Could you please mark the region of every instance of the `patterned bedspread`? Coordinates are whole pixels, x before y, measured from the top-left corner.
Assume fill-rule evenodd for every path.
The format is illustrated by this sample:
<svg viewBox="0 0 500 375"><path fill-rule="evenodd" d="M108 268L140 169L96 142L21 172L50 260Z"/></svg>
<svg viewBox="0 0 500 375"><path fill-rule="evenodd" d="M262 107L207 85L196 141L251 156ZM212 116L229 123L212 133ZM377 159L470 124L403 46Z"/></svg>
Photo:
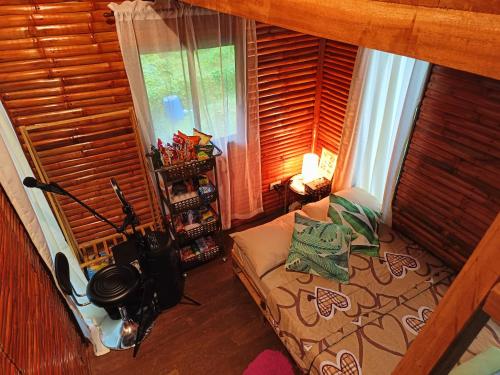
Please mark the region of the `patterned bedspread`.
<svg viewBox="0 0 500 375"><path fill-rule="evenodd" d="M450 284L452 278L448 278L430 286L427 290L408 300L392 310L373 319L322 351L314 360L309 373L316 375L366 374L390 374L402 358L415 337L423 327ZM491 320L478 336L458 363L465 361L493 345L500 346L498 334L500 328Z"/></svg>
<svg viewBox="0 0 500 375"><path fill-rule="evenodd" d="M350 283L346 285L311 275L285 271L283 266L269 272L260 279L266 292L267 315L273 327L303 371L321 375L338 374L361 374L383 374L390 373L404 354L415 336L425 323L450 283L453 273L443 262L399 235L388 227L382 226L380 232L381 246L379 259L357 254L350 255ZM492 332L490 337L498 343L498 337Z"/></svg>

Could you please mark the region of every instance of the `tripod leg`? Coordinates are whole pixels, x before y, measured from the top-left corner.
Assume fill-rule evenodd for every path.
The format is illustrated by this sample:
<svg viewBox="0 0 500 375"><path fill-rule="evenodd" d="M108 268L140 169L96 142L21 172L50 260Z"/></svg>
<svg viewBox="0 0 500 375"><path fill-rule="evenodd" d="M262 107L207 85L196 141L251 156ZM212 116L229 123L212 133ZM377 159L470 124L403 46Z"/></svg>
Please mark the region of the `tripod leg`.
<svg viewBox="0 0 500 375"><path fill-rule="evenodd" d="M179 302L179 303L196 305L197 306L201 306L201 303L186 295L182 295L184 296L182 297L192 303L181 302L183 301Z"/></svg>
<svg viewBox="0 0 500 375"><path fill-rule="evenodd" d="M137 355L140 347L142 343L146 336L152 328L153 323L159 314L156 308L157 307L154 298L153 290L151 285L152 283L151 279L150 279L146 281L145 280L143 288L144 288L139 309L139 326L136 337L133 353L133 357L134 359ZM147 305L147 310L145 314L144 309Z"/></svg>

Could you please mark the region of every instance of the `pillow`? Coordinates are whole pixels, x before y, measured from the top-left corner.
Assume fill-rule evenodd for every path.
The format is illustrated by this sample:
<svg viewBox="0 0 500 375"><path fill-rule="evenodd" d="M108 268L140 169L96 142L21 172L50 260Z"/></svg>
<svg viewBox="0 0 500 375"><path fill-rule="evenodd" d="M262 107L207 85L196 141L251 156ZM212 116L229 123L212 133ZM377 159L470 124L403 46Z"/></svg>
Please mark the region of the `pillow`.
<svg viewBox="0 0 500 375"><path fill-rule="evenodd" d="M292 235L294 226L294 218L295 212L291 212L268 223L239 232L231 234L230 235L240 249L244 252L254 269L257 276L260 277L272 268L284 263L288 255ZM301 214L306 215L304 212L298 210Z"/></svg>
<svg viewBox="0 0 500 375"><path fill-rule="evenodd" d="M349 283L349 269L348 264L352 231L349 227L313 220L296 213L295 218L295 224L289 254L285 266L287 270L302 272L316 275L343 283Z"/></svg>
<svg viewBox="0 0 500 375"><path fill-rule="evenodd" d="M350 201L375 211L380 211L380 204L376 198L361 188L353 187L336 192L335 195L340 196ZM329 221L328 214L327 216L329 205L329 196L316 202L310 203L302 207L302 210L311 218L316 220Z"/></svg>
<svg viewBox="0 0 500 375"><path fill-rule="evenodd" d="M352 202L378 212L381 210L381 205L375 197L366 191L360 188L356 187L350 187L352 188L344 189L334 193L336 195L344 198Z"/></svg>
<svg viewBox="0 0 500 375"><path fill-rule="evenodd" d="M302 209L307 215L309 217L315 220L322 221L326 221L331 222L327 215L329 204L329 199L330 198L326 197L318 201L304 205Z"/></svg>
<svg viewBox="0 0 500 375"><path fill-rule="evenodd" d="M353 233L351 248L351 253L360 253L371 256L378 256L379 249L380 245L377 232L381 214L377 211L353 202L343 197L331 193L329 198L330 204L328 210L328 215L333 223L346 226L352 229Z"/></svg>

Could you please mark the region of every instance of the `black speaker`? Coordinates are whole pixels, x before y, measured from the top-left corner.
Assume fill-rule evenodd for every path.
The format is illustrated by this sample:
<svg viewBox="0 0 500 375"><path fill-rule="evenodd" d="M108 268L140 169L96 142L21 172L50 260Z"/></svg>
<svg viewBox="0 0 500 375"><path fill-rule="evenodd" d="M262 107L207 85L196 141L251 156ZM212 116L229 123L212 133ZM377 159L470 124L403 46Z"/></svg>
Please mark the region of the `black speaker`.
<svg viewBox="0 0 500 375"><path fill-rule="evenodd" d="M147 251L145 258L145 266L150 277L154 280L154 284L158 299L161 310L174 306L181 301L184 291L184 278L182 274L180 256L169 235L164 232L153 231L146 235Z"/></svg>

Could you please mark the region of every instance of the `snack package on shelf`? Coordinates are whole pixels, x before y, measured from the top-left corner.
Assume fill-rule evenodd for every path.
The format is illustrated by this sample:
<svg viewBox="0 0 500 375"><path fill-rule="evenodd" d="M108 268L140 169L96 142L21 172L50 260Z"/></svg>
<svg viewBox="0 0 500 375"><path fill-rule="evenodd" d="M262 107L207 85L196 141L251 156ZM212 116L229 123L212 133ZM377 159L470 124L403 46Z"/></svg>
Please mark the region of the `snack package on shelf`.
<svg viewBox="0 0 500 375"><path fill-rule="evenodd" d="M193 135L187 135L180 131L174 134L172 138L172 142L164 144L161 139L157 139L157 147L151 146L151 154L154 167L158 168L162 166L169 166L185 162L196 160L205 160L213 156L214 146L210 142L211 136L195 129L193 129Z"/></svg>
<svg viewBox="0 0 500 375"><path fill-rule="evenodd" d="M189 136L185 134L180 131L173 137L175 143L178 143L182 145L183 153L183 157L185 161L189 161L195 159L196 159L196 153L195 148L200 142L200 137L195 135L193 136Z"/></svg>
<svg viewBox="0 0 500 375"><path fill-rule="evenodd" d="M217 244L214 239L210 236L206 236L208 237L203 237L196 240L194 244L200 253L204 253L209 251L215 247L217 246Z"/></svg>
<svg viewBox="0 0 500 375"><path fill-rule="evenodd" d="M210 183L210 182L209 178L205 175L199 175L197 179L198 183L198 187L201 186L209 185Z"/></svg>
<svg viewBox="0 0 500 375"><path fill-rule="evenodd" d="M181 260L184 261L188 261L196 257L197 254L196 253L190 245L184 247L180 250Z"/></svg>
<svg viewBox="0 0 500 375"><path fill-rule="evenodd" d="M190 210L183 212L179 214L174 217L174 226L177 233L190 230L195 228L199 226L216 220L217 218L215 213L211 207L206 207L204 206L197 210Z"/></svg>
<svg viewBox="0 0 500 375"><path fill-rule="evenodd" d="M181 220L183 221L184 225L184 229L187 230L193 229L201 225L200 223L201 219L201 216L198 210L190 210L180 214Z"/></svg>
<svg viewBox="0 0 500 375"><path fill-rule="evenodd" d="M187 193L194 192L196 189L192 181L188 180L181 180L183 181L178 181L172 184L172 193L175 195L185 194Z"/></svg>
<svg viewBox="0 0 500 375"><path fill-rule="evenodd" d="M216 241L210 236L204 237L196 240L190 245L184 246L180 251L181 260L185 262L187 261L191 261L199 255L206 253L214 249L217 245Z"/></svg>
<svg viewBox="0 0 500 375"><path fill-rule="evenodd" d="M192 182L188 180L185 180L176 182L168 187L170 196L171 203L175 203L179 202L183 200L189 199L197 196L198 194Z"/></svg>
<svg viewBox="0 0 500 375"><path fill-rule="evenodd" d="M215 192L215 188L213 185L209 184L207 185L201 186L198 188L198 192L200 195L204 195L209 194Z"/></svg>
<svg viewBox="0 0 500 375"><path fill-rule="evenodd" d="M213 211L211 207L207 207L203 206L205 207L200 208L199 212L200 216L200 222L203 224L211 222L216 220L216 215L214 211Z"/></svg>
<svg viewBox="0 0 500 375"><path fill-rule="evenodd" d="M208 194L215 192L215 188L210 181L206 175L200 175L192 179L179 181L172 184L169 188L170 199L171 203L176 203L188 199L195 197L198 195L202 196ZM160 179L160 185L162 185L162 181Z"/></svg>
<svg viewBox="0 0 500 375"><path fill-rule="evenodd" d="M208 159L213 156L214 146L212 145L203 145L205 146L198 145L200 146L196 146L196 156L198 160L204 160Z"/></svg>
<svg viewBox="0 0 500 375"><path fill-rule="evenodd" d="M208 144L213 136L206 134L202 132L197 129L193 128L193 135L199 137L199 144L200 146L204 146Z"/></svg>
<svg viewBox="0 0 500 375"><path fill-rule="evenodd" d="M174 216L173 224L176 232L179 233L185 231L184 223L183 222L181 216Z"/></svg>

